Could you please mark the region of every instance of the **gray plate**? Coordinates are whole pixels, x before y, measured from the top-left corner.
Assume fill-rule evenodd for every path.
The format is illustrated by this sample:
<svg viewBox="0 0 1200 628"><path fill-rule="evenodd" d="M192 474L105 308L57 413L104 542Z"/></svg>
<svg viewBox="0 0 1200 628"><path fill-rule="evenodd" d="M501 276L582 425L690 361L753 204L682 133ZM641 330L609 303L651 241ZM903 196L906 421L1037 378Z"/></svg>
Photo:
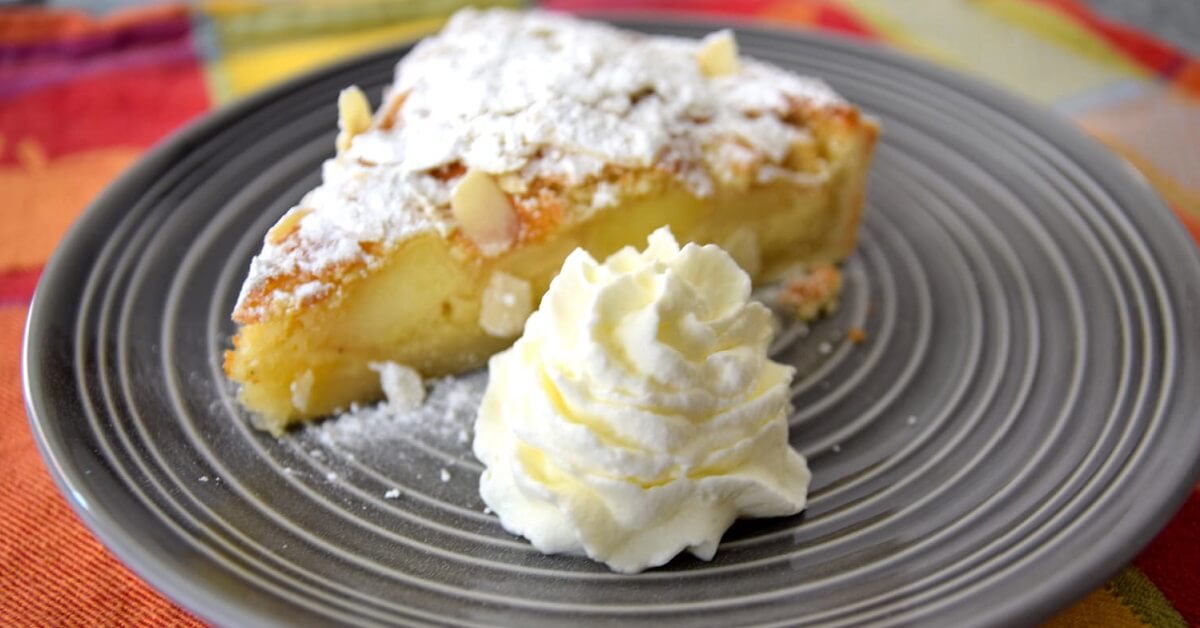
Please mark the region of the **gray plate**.
<svg viewBox="0 0 1200 628"><path fill-rule="evenodd" d="M202 617L222 623L501 623L526 626L572 622L636 624L997 624L1040 619L1099 585L1137 552L1180 505L1196 476L1200 437L1200 260L1179 223L1133 171L1056 117L968 79L879 50L807 34L745 29L738 33L744 52L827 80L884 122L859 252L846 264L847 289L841 313L804 334L793 328L779 342L778 357L798 365L792 442L810 458L815 478L809 509L799 517L736 524L712 563L683 558L644 575L620 576L584 559L542 556L484 514L475 488L479 469L453 427L470 423L461 411L428 429L383 427L372 437L328 424L275 440L249 429L218 364L233 327L228 319L243 272L272 221L318 181L319 163L332 152L337 89L354 82L378 95L403 47L308 76L209 116L157 149L107 191L75 226L47 268L32 307L25 352L26 389L34 429L51 471L80 515L108 547L150 583ZM709 25L630 22L640 29L698 37ZM857 347L842 339L851 324L867 330L868 342ZM383 499L393 486L404 491L400 500Z"/></svg>

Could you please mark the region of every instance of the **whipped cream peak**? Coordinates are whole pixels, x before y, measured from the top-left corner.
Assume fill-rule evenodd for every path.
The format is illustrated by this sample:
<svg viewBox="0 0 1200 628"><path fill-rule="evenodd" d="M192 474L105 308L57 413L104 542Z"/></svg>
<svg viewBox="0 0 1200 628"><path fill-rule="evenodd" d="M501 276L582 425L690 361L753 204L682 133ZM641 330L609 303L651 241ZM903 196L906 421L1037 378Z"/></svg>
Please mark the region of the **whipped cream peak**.
<svg viewBox="0 0 1200 628"><path fill-rule="evenodd" d="M750 279L727 253L714 245L678 244L666 227L651 235L645 251L625 248L601 263L580 249L570 254L515 346L491 359L489 385L476 425L475 453L488 466L481 480L481 494L509 531L525 536L542 551L583 553L619 571L633 572L662 564L684 549L704 559L711 558L722 534L736 517L793 515L803 509L809 476L805 462L788 444L789 387L794 369L771 361L766 352L773 328L767 308L750 300Z"/></svg>
<svg viewBox="0 0 1200 628"><path fill-rule="evenodd" d="M750 280L723 250L713 245L688 244L680 248L667 228L650 235L648 248L643 254L628 246L601 264L580 248L569 256L542 305L527 328L534 337L545 336L541 358L549 370L588 383L590 394L607 403L642 404L702 417L732 402L758 375L766 361L765 349L772 333L770 312L759 303L747 303L751 288Z"/></svg>

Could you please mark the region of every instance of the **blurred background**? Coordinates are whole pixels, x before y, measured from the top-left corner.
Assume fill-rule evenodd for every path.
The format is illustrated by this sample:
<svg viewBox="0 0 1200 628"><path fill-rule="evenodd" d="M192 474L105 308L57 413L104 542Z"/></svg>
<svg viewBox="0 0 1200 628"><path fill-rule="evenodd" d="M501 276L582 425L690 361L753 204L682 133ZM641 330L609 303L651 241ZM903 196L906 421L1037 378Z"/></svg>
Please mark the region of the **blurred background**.
<svg viewBox="0 0 1200 628"><path fill-rule="evenodd" d="M59 0L42 2L0 2L0 625L55 624L189 624L196 621L139 581L107 553L73 515L44 470L27 427L20 386L19 351L27 308L42 267L65 231L95 195L154 144L188 121L266 86L333 61L433 32L462 2L447 0L370 0L271 2L256 0L216 0L186 4L131 0ZM700 2L552 0L539 6L571 11L647 11L733 20L758 20L792 28L816 30L890 47L995 83L1063 116L1121 155L1159 191L1192 235L1200 240L1200 0L705 0ZM1054 621L1058 625L1200 625L1200 497L1196 492L1175 520L1126 571ZM479 3L529 7L522 1Z"/></svg>

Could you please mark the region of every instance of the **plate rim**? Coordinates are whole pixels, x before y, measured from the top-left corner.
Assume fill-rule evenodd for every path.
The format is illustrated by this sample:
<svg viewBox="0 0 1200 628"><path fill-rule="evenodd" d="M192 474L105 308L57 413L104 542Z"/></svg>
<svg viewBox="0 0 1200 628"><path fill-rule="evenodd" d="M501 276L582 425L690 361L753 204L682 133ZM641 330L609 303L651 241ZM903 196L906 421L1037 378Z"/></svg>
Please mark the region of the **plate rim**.
<svg viewBox="0 0 1200 628"><path fill-rule="evenodd" d="M203 114L162 139L102 191L77 218L48 260L28 308L21 357L22 388L29 424L40 455L58 489L77 516L114 557L155 590L197 617L220 624L273 625L282 617L254 603L220 594L199 577L177 571L121 524L66 453L67 446L48 422L52 384L37 377L42 348L34 341L48 334L44 301L91 240L105 240L95 235L95 227L126 211L119 199L142 188L154 173L197 142L251 110L310 83L328 79L364 63L405 56L423 36L405 40L302 73ZM1174 259L1174 268L1187 266L1200 278L1200 247L1188 237L1184 225L1142 174L1124 159L1046 106L1041 106L1005 88L873 42L826 32L800 29L737 16L712 17L654 11L582 11L575 16L609 22L624 28L666 28L682 26L733 29L789 39L809 40L841 50L859 53L924 73L969 96L994 103L1027 125L1051 125L1056 135L1053 142L1079 163L1111 171L1124 171L1126 180L1154 206L1138 208L1159 218L1148 229L1158 245L1172 239L1187 259ZM1177 479L1162 495L1157 511L1142 514L1122 538L1105 538L1105 551L1089 552L1024 594L980 610L976 618L980 624L995 625L1046 618L1087 594L1125 567L1162 530L1187 499L1200 476L1200 455L1196 455L1159 473ZM292 619L310 614L306 609L288 606ZM1200 439L1190 448L1200 454Z"/></svg>

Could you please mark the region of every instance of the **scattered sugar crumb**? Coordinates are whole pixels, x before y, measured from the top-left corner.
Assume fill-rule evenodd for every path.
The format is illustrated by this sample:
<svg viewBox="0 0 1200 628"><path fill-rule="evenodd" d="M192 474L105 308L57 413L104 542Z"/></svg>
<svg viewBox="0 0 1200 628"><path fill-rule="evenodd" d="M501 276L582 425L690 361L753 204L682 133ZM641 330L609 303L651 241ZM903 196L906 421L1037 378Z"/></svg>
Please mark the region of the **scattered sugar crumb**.
<svg viewBox="0 0 1200 628"><path fill-rule="evenodd" d="M488 515L493 514L492 508L485 506L482 511L484 514Z"/></svg>
<svg viewBox="0 0 1200 628"><path fill-rule="evenodd" d="M847 337L854 345L863 344L867 338L866 332L861 327L853 326L847 330Z"/></svg>
<svg viewBox="0 0 1200 628"><path fill-rule="evenodd" d="M299 377L291 382L289 386L292 403L298 410L306 411L310 397L314 379L312 370L308 369Z"/></svg>
<svg viewBox="0 0 1200 628"><path fill-rule="evenodd" d="M390 361L383 362L372 362L368 364L369 368L379 374L382 387L388 402L395 409L401 411L408 410L419 407L424 401L426 394L424 383L419 373L410 367Z"/></svg>
<svg viewBox="0 0 1200 628"><path fill-rule="evenodd" d="M200 482L205 483L209 482L209 478L207 475L203 475L198 478Z"/></svg>
<svg viewBox="0 0 1200 628"><path fill-rule="evenodd" d="M311 300L318 297L328 290L329 286L319 281L310 281L295 288L294 291L296 298L303 302Z"/></svg>
<svg viewBox="0 0 1200 628"><path fill-rule="evenodd" d="M916 424L917 420L918 419L914 416L910 416L906 418L906 423L911 426Z"/></svg>
<svg viewBox="0 0 1200 628"><path fill-rule="evenodd" d="M333 482L338 479L338 475L334 472L330 471L325 474L326 481Z"/></svg>
<svg viewBox="0 0 1200 628"><path fill-rule="evenodd" d="M290 476L294 475L296 473L295 470L289 467L285 467L283 470L283 474Z"/></svg>
<svg viewBox="0 0 1200 628"><path fill-rule="evenodd" d="M325 459L325 455L323 451L319 449L312 449L309 453L314 459L321 460Z"/></svg>
<svg viewBox="0 0 1200 628"><path fill-rule="evenodd" d="M396 488L388 489L384 494L384 498L390 500L396 500L400 498L401 494L400 490Z"/></svg>
<svg viewBox="0 0 1200 628"><path fill-rule="evenodd" d="M451 476L447 469L444 468L440 470L440 478L443 483L448 482L451 478Z"/></svg>
<svg viewBox="0 0 1200 628"><path fill-rule="evenodd" d="M469 455L474 422L487 384L487 372L482 370L464 375L430 380L428 396L420 406L400 411L387 402L361 405L358 409L303 428L306 433L325 447L363 457L373 457L376 452L382 455L394 455L396 441L418 442L452 455Z"/></svg>
<svg viewBox="0 0 1200 628"><path fill-rule="evenodd" d="M832 344L828 342L823 342L818 345L818 351L823 355L827 355L831 353L833 349Z"/></svg>

